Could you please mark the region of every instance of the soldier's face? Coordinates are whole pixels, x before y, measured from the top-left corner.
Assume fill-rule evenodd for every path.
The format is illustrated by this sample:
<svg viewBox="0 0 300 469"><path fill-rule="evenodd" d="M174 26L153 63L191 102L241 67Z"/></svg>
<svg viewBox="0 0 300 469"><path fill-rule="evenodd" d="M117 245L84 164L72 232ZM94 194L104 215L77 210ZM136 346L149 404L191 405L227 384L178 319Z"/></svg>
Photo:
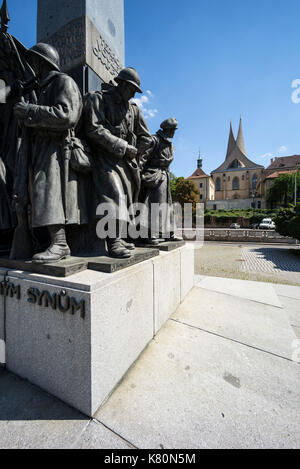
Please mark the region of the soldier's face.
<svg viewBox="0 0 300 469"><path fill-rule="evenodd" d="M35 54L31 54L30 59L30 64L37 77L39 77L41 73L42 66L41 65L41 59Z"/></svg>
<svg viewBox="0 0 300 469"><path fill-rule="evenodd" d="M173 138L175 134L176 130L175 128L169 128L171 129L166 129L164 132L167 137L169 138Z"/></svg>
<svg viewBox="0 0 300 469"><path fill-rule="evenodd" d="M122 82L119 86L119 89L123 99L125 102L129 101L135 96L136 92L136 88L131 84L126 82Z"/></svg>

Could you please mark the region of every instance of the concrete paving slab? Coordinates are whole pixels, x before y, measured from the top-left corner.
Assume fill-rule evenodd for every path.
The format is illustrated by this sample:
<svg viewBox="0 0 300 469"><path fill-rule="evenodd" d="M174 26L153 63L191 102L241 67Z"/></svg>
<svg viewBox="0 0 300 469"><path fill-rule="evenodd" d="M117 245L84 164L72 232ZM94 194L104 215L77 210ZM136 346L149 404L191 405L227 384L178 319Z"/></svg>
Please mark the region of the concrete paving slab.
<svg viewBox="0 0 300 469"><path fill-rule="evenodd" d="M81 436L79 440L73 447L75 449L133 449L134 447L124 440L112 432L103 425L96 421L91 421L90 423Z"/></svg>
<svg viewBox="0 0 300 469"><path fill-rule="evenodd" d="M295 286L283 285L279 285L274 285L276 292L279 296L282 296L292 298L299 300L300 300L300 287Z"/></svg>
<svg viewBox="0 0 300 469"><path fill-rule="evenodd" d="M208 448L300 448L300 414L299 410L300 390L300 368L298 364L286 360L169 320L167 325L163 328L112 396L96 415L100 421L136 446L142 448L178 448L185 449Z"/></svg>
<svg viewBox="0 0 300 469"><path fill-rule="evenodd" d="M198 276L196 284L197 287L229 295L247 299L269 305L281 308L282 307L273 285L265 283L263 288L261 282L247 281L228 278L212 277L202 277Z"/></svg>
<svg viewBox="0 0 300 469"><path fill-rule="evenodd" d="M289 319L289 321L291 325L300 327L300 298L299 300L292 298L280 296L280 300L284 307L284 311L285 311Z"/></svg>
<svg viewBox="0 0 300 469"><path fill-rule="evenodd" d="M300 339L300 327L296 327L294 326L292 327L295 334L298 339Z"/></svg>
<svg viewBox="0 0 300 469"><path fill-rule="evenodd" d="M9 373L0 370L0 449L61 449L71 447L74 442L79 439L86 426L88 425L89 419L60 401L37 388Z"/></svg>
<svg viewBox="0 0 300 469"><path fill-rule="evenodd" d="M245 299L227 295L200 288L194 288L189 294L173 316L172 318L207 331L209 331L254 347L291 359L292 351L291 344L296 337L290 325L287 314L284 310L277 307L266 305Z"/></svg>

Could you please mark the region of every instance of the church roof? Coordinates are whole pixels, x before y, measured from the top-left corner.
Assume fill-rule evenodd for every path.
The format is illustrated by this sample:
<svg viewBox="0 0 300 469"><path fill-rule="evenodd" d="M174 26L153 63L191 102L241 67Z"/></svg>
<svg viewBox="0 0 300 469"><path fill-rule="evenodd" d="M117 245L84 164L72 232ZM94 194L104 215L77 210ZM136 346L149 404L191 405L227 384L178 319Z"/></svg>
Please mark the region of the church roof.
<svg viewBox="0 0 300 469"><path fill-rule="evenodd" d="M243 133L242 123L242 119L240 119L240 121L238 135L236 143L238 147L245 156L246 154L245 145Z"/></svg>
<svg viewBox="0 0 300 469"><path fill-rule="evenodd" d="M229 158L236 145L235 137L234 136L232 127L232 123L230 123L230 130L228 144L227 152L226 157L226 161Z"/></svg>
<svg viewBox="0 0 300 469"><path fill-rule="evenodd" d="M187 179L195 179L204 178L211 177L209 176L200 168L199 168Z"/></svg>
<svg viewBox="0 0 300 469"><path fill-rule="evenodd" d="M249 159L246 155L242 124L242 118L240 121L238 136L236 141L232 129L232 124L230 124L230 129L228 145L226 158L222 165L213 171L212 170L212 174L216 173L229 171L236 170L241 170L242 168L249 169L264 169L263 165L259 165Z"/></svg>

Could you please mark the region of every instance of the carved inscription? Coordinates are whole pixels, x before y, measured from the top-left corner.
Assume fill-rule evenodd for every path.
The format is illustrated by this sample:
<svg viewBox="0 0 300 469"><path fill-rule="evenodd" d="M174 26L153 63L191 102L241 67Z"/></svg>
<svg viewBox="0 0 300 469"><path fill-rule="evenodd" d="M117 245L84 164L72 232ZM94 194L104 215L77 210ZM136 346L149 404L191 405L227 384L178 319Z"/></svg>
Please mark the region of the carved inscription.
<svg viewBox="0 0 300 469"><path fill-rule="evenodd" d="M17 298L15 299L20 300L21 296L21 290L20 286L15 286L13 283L5 281L2 281L0 284L0 296L8 297L13 298Z"/></svg>
<svg viewBox="0 0 300 469"><path fill-rule="evenodd" d="M79 311L81 319L85 319L86 311L86 307L85 300L77 300L76 298L69 296L66 290L63 290L59 293L52 294L47 291L41 291L35 288L29 288L27 291L27 301L32 304L35 304L43 308L52 308L53 310L57 310L64 314L67 313L74 315ZM21 297L21 289L20 285L14 286L16 285L8 281L2 281L0 284L0 296L7 298L14 298L20 301Z"/></svg>
<svg viewBox="0 0 300 469"><path fill-rule="evenodd" d="M112 76L116 76L122 68L122 66L119 60L108 45L100 34L96 42L95 46L93 48L93 52L98 59L106 69Z"/></svg>
<svg viewBox="0 0 300 469"><path fill-rule="evenodd" d="M54 310L58 310L62 313L69 313L74 315L78 310L82 319L86 318L85 317L85 301L83 300L78 301L74 298L69 296L65 290L62 290L59 294L55 293L52 295L47 291L40 292L39 290L34 288L30 288L27 292L28 298L28 303L36 304L42 307L48 308L49 307Z"/></svg>

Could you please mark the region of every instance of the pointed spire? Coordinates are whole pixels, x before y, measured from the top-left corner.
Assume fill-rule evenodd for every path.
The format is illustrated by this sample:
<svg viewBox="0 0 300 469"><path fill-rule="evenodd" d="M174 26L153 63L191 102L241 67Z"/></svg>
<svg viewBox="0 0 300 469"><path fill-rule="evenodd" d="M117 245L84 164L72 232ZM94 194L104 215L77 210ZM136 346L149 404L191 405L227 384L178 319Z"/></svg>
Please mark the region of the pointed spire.
<svg viewBox="0 0 300 469"><path fill-rule="evenodd" d="M201 152L199 148L199 153L197 165L198 169L202 169L203 164L203 160L201 156Z"/></svg>
<svg viewBox="0 0 300 469"><path fill-rule="evenodd" d="M241 116L240 121L239 130L237 140L237 145L238 147L245 156L246 154L245 145L243 133L242 122L242 118Z"/></svg>
<svg viewBox="0 0 300 469"><path fill-rule="evenodd" d="M227 150L226 159L228 159L230 155L236 146L236 141L233 132L232 126L232 122L230 122L230 131L229 135L228 146Z"/></svg>
<svg viewBox="0 0 300 469"><path fill-rule="evenodd" d="M3 0L3 3L0 11L1 25L1 32L2 32L6 33L8 28L8 23L10 20L10 19L7 6L7 0Z"/></svg>

